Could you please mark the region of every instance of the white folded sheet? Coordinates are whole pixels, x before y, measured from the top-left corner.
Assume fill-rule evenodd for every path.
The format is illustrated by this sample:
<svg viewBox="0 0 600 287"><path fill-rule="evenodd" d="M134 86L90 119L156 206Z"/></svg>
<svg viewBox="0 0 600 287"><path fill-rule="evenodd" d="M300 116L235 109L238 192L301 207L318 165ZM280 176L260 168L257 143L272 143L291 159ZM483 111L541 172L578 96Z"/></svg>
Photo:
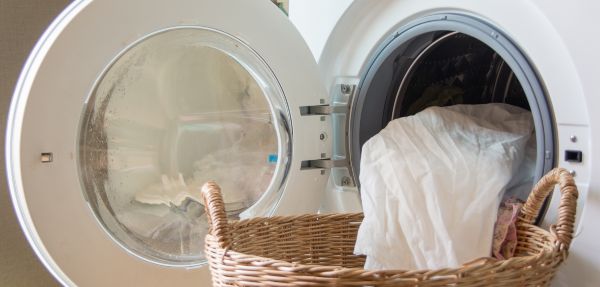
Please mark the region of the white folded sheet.
<svg viewBox="0 0 600 287"><path fill-rule="evenodd" d="M448 107L431 107L413 116L401 118L390 122L385 129L365 143L362 150L360 176L362 205L365 217L360 227L354 253L367 255L365 269L415 269L455 267L463 263L482 256L490 256L494 224L499 203L503 193L523 160L527 143L534 129L531 113L523 109L505 104L485 104L481 105L459 105Z"/></svg>

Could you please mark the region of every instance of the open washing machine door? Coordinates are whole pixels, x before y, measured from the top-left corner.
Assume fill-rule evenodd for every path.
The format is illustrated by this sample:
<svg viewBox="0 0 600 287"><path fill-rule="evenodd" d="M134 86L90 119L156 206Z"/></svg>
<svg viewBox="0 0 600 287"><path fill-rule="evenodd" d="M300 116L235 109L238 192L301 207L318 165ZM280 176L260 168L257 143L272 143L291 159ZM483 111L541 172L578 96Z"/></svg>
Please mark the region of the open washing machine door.
<svg viewBox="0 0 600 287"><path fill-rule="evenodd" d="M207 227L198 187L212 178L222 185L230 218L243 218L247 216L317 212L329 173L327 167L345 164L332 156L331 115L342 108L330 105L315 62L302 38L282 12L267 1L216 1L194 0L164 1L109 1L78 1L70 5L44 34L28 60L18 83L11 106L7 132L7 169L12 198L22 227L39 258L62 284L88 286L186 286L209 284L210 280L203 255L203 237Z"/></svg>

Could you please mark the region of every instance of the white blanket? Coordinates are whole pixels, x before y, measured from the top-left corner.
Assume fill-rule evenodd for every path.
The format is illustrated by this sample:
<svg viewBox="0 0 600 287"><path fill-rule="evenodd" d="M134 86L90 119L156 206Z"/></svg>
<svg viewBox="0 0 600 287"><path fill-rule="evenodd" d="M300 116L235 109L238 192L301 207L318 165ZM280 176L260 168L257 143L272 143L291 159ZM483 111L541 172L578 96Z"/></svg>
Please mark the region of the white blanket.
<svg viewBox="0 0 600 287"><path fill-rule="evenodd" d="M531 113L523 109L504 104L487 104L483 105L459 105L448 107L431 107L415 115L395 120L363 146L360 175L362 204L365 217L360 227L354 253L367 255L365 269L416 269L454 267L476 258L490 255L494 224L500 200L507 185L523 160L526 145L534 129Z"/></svg>

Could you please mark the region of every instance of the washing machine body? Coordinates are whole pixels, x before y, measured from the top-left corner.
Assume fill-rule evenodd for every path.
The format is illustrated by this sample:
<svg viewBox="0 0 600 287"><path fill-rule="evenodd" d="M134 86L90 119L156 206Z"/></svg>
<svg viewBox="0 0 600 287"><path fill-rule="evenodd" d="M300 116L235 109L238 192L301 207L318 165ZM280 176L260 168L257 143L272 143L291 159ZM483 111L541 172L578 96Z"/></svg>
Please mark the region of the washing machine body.
<svg viewBox="0 0 600 287"><path fill-rule="evenodd" d="M209 284L209 275L201 255L203 220L197 189L206 176L216 177L224 187L231 218L278 214L360 210L359 187L360 145L392 119L403 116L402 103L407 93L402 89L431 50L464 42L502 60L508 72L498 73L504 89L492 89L506 95L511 83L518 83L521 103L532 111L536 125L536 158L533 172L536 177L556 165L574 170L580 191L578 231L569 260L556 280L561 285L593 286L600 263L592 254L600 248L594 243L598 182L593 177L593 143L600 135L594 132L594 95L593 69L598 60L593 53L600 43L591 36L593 3L559 3L502 1L357 1L343 14L330 36L317 67L303 39L285 16L267 1L106 1L76 1L54 22L36 46L23 71L13 97L7 132L7 168L13 203L26 236L42 262L62 284L71 286L182 285ZM581 162L564 160L566 150L583 154ZM546 222L555 222L554 199L544 217ZM441 53L446 59L464 56Z"/></svg>
<svg viewBox="0 0 600 287"><path fill-rule="evenodd" d="M390 119L408 115L411 99L406 91L424 91L415 89L424 78L431 77L430 85L441 78L429 70L443 71L449 65L456 67L462 61L478 55L474 48L478 44L489 47L510 69L510 76L520 84L528 106L522 102L499 100L530 109L534 118L537 144L536 166L533 171L536 179L552 167L559 166L569 169L574 175L580 192L578 203L575 239L568 259L554 280L555 286L595 286L600 282L598 253L600 248L595 239L598 235L598 223L600 182L593 175L599 173L594 163L599 160L592 146L600 139L599 124L600 119L593 109L599 105L597 94L600 90L594 79L595 68L600 62L600 57L594 54L600 47L600 41L586 36L592 34L595 26L593 13L599 5L588 1L561 2L553 1L354 1L339 19L318 59L321 75L330 94L336 94L336 86L346 84L355 86L355 92L349 101L348 128L348 150L351 172L356 177L359 173L360 147L365 140L384 127ZM323 205L330 210L356 210L360 208L358 189L343 186L339 178L335 180L336 173L332 172L332 180ZM483 101L497 102L498 86L505 98L513 89L507 78L500 69L485 69L476 72L484 75L495 75L486 83L495 88L486 91L491 95ZM558 195L556 191L538 220L546 228L557 221ZM494 67L494 60L472 61L471 69L483 64ZM458 73L454 71L443 74L443 78L469 75L467 70ZM584 157L575 160L570 156L575 153ZM311 27L300 27L300 31L309 31Z"/></svg>

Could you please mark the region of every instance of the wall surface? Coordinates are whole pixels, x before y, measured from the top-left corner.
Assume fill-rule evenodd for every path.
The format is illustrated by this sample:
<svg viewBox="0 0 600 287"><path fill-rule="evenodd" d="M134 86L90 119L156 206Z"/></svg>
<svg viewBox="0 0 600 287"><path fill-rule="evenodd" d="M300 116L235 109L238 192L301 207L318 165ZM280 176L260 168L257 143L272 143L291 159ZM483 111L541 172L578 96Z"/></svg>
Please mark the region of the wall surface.
<svg viewBox="0 0 600 287"><path fill-rule="evenodd" d="M53 19L70 2L66 0L0 0L0 124L1 128L0 179L0 286L57 286L58 284L40 263L27 242L20 228L13 210L6 181L4 149L4 139L7 113L13 90L21 69L30 51L38 38Z"/></svg>
<svg viewBox="0 0 600 287"><path fill-rule="evenodd" d="M307 43L316 60L318 61L328 38L336 23L340 17L351 4L353 0L289 0L289 18L299 31Z"/></svg>

